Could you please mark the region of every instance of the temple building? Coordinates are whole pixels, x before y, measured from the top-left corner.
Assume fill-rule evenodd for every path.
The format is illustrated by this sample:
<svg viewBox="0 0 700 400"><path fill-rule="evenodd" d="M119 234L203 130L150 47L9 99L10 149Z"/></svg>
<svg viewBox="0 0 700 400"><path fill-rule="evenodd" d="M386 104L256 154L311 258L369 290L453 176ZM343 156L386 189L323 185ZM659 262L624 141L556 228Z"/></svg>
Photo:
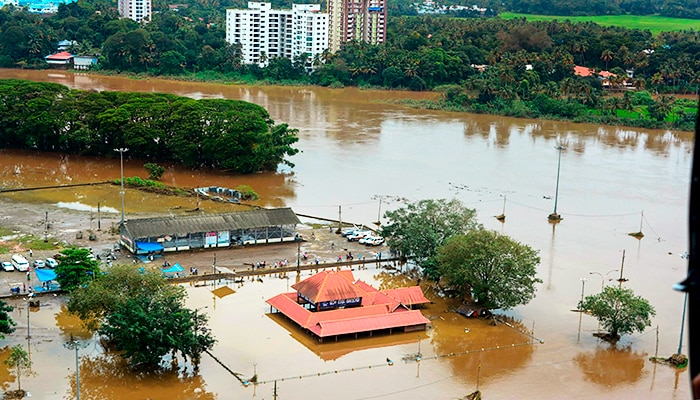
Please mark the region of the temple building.
<svg viewBox="0 0 700 400"><path fill-rule="evenodd" d="M322 341L326 338L333 338L337 341L339 337L353 335L356 339L361 334L372 336L376 332L385 333L419 331L425 330L430 321L419 311L412 308L429 302L419 286L415 286L381 291L360 280L355 280L351 270L323 271L293 285L294 292L280 294L266 301L271 307L271 312L278 311Z"/></svg>

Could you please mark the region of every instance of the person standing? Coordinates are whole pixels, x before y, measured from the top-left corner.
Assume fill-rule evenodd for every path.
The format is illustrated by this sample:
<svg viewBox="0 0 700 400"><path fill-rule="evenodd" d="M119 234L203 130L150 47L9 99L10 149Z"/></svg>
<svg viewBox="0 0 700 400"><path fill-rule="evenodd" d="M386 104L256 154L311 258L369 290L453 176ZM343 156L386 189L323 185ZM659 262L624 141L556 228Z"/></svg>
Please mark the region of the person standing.
<svg viewBox="0 0 700 400"><path fill-rule="evenodd" d="M29 249L29 255L31 259L33 256L33 250L31 249Z"/></svg>

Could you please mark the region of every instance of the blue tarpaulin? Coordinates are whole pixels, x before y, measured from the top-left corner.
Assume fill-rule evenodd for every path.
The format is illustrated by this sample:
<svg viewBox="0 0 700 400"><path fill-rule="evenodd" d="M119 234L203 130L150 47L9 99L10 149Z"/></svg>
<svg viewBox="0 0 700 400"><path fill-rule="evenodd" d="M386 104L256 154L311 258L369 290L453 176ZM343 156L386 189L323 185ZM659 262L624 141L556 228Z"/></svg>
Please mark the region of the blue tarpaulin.
<svg viewBox="0 0 700 400"><path fill-rule="evenodd" d="M159 243L155 242L141 242L137 241L136 244L136 250L137 254L140 254L152 252L156 252L163 251L164 247Z"/></svg>
<svg viewBox="0 0 700 400"><path fill-rule="evenodd" d="M34 269L35 273L37 277L40 282L45 282L53 280L55 280L57 276L55 272L56 271L50 270L38 269Z"/></svg>
<svg viewBox="0 0 700 400"><path fill-rule="evenodd" d="M161 269L164 274L170 273L174 273L183 272L184 270L184 268L180 266L180 264L179 263L175 263L174 265L168 268Z"/></svg>

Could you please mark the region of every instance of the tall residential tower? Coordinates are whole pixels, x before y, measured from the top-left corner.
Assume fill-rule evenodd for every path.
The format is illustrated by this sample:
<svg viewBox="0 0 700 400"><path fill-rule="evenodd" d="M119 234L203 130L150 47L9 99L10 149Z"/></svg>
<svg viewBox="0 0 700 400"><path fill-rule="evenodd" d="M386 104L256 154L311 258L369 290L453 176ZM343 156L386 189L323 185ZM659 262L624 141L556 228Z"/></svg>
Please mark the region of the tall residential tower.
<svg viewBox="0 0 700 400"><path fill-rule="evenodd" d="M151 0L118 0L118 7L119 15L123 18L128 18L138 22L144 21L146 22L150 21L152 11Z"/></svg>
<svg viewBox="0 0 700 400"><path fill-rule="evenodd" d="M365 42L371 44L383 43L386 39L386 21L387 13L385 0L328 0L329 26L329 51L334 52L340 49L341 45L346 42L352 41Z"/></svg>
<svg viewBox="0 0 700 400"><path fill-rule="evenodd" d="M270 3L254 2L250 1L247 9L227 9L226 28L226 41L230 43L237 43L241 44L242 64L257 64L262 67L266 66L270 58L281 57L290 59L294 62L300 60L302 56L306 56L306 69L311 70L314 57L321 54L328 46L328 15L320 12L320 5L308 4L293 4L292 10L273 10Z"/></svg>

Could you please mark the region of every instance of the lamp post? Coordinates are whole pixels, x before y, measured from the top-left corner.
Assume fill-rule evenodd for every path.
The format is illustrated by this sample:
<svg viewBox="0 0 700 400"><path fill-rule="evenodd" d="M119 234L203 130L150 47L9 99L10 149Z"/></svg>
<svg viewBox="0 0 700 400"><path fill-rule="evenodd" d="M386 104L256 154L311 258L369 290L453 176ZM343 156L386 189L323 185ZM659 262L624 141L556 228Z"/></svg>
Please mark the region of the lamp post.
<svg viewBox="0 0 700 400"><path fill-rule="evenodd" d="M564 146L560 143L554 148L558 150L558 154L557 175L556 181L555 196L554 209L552 213L548 217L549 222L558 222L562 220L561 216L557 212L558 198L558 194L560 174L561 154Z"/></svg>
<svg viewBox="0 0 700 400"><path fill-rule="evenodd" d="M120 153L121 183L121 223L119 224L123 224L125 219L125 214L124 197L125 193L124 188L124 179L123 158L123 154L129 150L128 148L116 148L113 150Z"/></svg>
<svg viewBox="0 0 700 400"><path fill-rule="evenodd" d="M592 271L594 272L589 272L589 274L597 275L601 277L601 293L604 289L605 284L605 280L610 273L619 271L616 269L608 271L604 274L601 274L603 273Z"/></svg>
<svg viewBox="0 0 700 400"><path fill-rule="evenodd" d="M72 334L69 342L64 343L64 347L71 350L75 350L76 379L76 399L80 400L80 388L79 365L79 349L86 347L89 343L80 343L74 339Z"/></svg>

